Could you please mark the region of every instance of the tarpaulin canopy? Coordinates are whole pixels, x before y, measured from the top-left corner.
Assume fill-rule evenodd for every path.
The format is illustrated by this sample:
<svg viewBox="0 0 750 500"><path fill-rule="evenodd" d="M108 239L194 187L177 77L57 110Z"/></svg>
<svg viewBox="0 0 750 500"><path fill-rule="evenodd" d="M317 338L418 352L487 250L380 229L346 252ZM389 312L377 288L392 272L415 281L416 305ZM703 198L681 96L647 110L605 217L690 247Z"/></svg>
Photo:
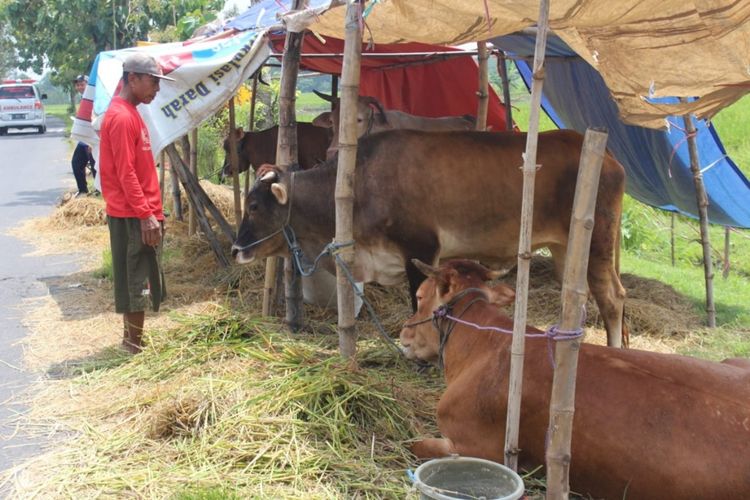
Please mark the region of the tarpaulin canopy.
<svg viewBox="0 0 750 500"><path fill-rule="evenodd" d="M476 115L478 102L477 97L479 74L477 63L469 56L447 58L451 54L461 53L459 49L416 43L376 44L372 47L362 46L362 54L399 54L398 56L362 57L359 94L376 97L387 109L395 109L421 116L437 117L444 116ZM341 75L342 57L304 57L313 54L342 54L344 50L343 40L326 37L305 36L301 53L301 68L331 74ZM505 130L505 117L503 107L496 93L490 87L487 123L495 130ZM275 53L283 52L284 39L280 36L271 36ZM429 55L408 56L409 53Z"/></svg>
<svg viewBox="0 0 750 500"><path fill-rule="evenodd" d="M708 119L721 109L734 102L750 90L750 2L733 0L704 0L699 2L679 0L556 0L550 2L549 25L565 42L600 73L611 93L625 122L656 128L666 127L665 116L693 113ZM374 0L367 3L365 36L380 44L408 41L445 45L454 45L514 33L533 25L538 16L538 3L502 0L466 1L444 0ZM343 39L345 8L341 6L310 15L306 20L311 30ZM698 97L691 103L653 103L653 97Z"/></svg>
<svg viewBox="0 0 750 500"><path fill-rule="evenodd" d="M618 118L616 106L601 76L558 37L549 36L547 46L543 107L558 127L575 129L582 133L589 127L604 127L609 131L608 147L627 170L627 192L636 199L653 206L697 217L697 204L684 125L682 117L668 117L669 129L662 131L627 125ZM714 128L701 120L693 120L704 183L709 200L708 213L710 222L737 227L750 228L750 184L725 151ZM494 45L516 57L533 58L535 40L533 35L516 34L492 39ZM517 60L517 66L526 82L530 87L531 73L529 64L524 60Z"/></svg>

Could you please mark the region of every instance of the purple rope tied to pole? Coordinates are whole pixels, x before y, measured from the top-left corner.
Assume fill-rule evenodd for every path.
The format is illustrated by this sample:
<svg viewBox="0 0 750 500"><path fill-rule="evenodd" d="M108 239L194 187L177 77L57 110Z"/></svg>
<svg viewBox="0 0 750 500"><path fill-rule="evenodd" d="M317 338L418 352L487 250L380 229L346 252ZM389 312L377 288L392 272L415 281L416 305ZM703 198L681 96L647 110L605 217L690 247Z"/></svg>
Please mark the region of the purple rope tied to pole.
<svg viewBox="0 0 750 500"><path fill-rule="evenodd" d="M584 335L584 331L582 327L572 330L561 330L557 325L553 325L542 333L524 333L525 338L548 338L548 352L552 369L556 367L554 360L552 345L552 341L573 340L580 338ZM481 331L489 331L511 335L513 331L505 328L494 326L485 326L470 322L449 314L449 307L446 305L442 305L432 313L435 319L447 319L459 324L465 325Z"/></svg>

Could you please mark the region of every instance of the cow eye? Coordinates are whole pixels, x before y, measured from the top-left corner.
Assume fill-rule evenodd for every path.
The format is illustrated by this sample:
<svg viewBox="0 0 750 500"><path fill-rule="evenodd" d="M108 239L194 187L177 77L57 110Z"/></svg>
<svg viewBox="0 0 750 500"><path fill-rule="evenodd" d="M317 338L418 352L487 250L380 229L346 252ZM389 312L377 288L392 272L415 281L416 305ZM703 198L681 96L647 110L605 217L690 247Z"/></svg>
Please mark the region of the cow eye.
<svg viewBox="0 0 750 500"><path fill-rule="evenodd" d="M252 211L257 211L258 207L258 206L257 202L251 202L249 205L249 210Z"/></svg>

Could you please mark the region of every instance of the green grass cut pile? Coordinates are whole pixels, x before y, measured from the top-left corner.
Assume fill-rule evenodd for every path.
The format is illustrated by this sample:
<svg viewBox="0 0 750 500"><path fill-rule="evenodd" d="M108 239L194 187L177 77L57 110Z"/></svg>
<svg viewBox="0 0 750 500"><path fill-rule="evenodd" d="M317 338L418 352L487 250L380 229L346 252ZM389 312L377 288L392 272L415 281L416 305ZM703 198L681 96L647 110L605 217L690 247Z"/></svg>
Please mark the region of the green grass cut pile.
<svg viewBox="0 0 750 500"><path fill-rule="evenodd" d="M49 418L50 425L63 425L74 437L19 475L17 490L21 497L72 498L114 497L165 498L403 498L411 488L404 471L415 463L408 451L408 441L421 433L433 434L434 406L440 392L439 377L421 377L380 343L360 342L359 366L351 366L336 354L336 336L281 335L277 324L248 319L219 306L204 315L178 318L180 326L170 331L154 331L147 350L131 359L110 348L97 360L78 367L73 379L56 382L69 385L68 398L61 400L59 386L40 396L36 419Z"/></svg>

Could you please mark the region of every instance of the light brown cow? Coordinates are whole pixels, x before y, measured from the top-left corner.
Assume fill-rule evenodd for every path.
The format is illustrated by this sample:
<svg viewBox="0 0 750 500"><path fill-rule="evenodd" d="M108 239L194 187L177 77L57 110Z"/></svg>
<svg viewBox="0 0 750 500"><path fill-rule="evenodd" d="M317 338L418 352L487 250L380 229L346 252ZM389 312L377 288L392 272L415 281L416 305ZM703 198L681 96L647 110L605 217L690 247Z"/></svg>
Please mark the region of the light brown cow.
<svg viewBox="0 0 750 500"><path fill-rule="evenodd" d="M473 130L475 127L475 119L472 115L439 117L428 117L418 116L395 110L385 110L382 105L376 98L369 96L359 96L357 104L357 138L387 130L400 129L431 131ZM326 155L329 159L338 151L338 142L340 111L340 100L314 90L317 95L333 104L332 111L322 113L313 119L312 124L319 127L332 129L332 138Z"/></svg>
<svg viewBox="0 0 750 500"><path fill-rule="evenodd" d="M570 476L572 491L608 499L668 500L750 498L750 370L747 361L734 360L718 363L674 355L608 348L583 343L579 355ZM439 457L454 453L502 462L506 416L511 335L478 329L463 322L513 331L512 320L500 312L499 306L512 302L513 292L505 285L488 286L485 282L493 277L486 268L471 261L450 261L436 269L422 264L418 265L429 277L418 290L418 311L408 320L400 335L406 357L434 362L442 356L447 387L437 407L437 419L442 438L417 441L411 449L420 458ZM553 370L549 350L549 339L529 337L526 341L520 435L520 464L529 470L545 462L545 444ZM452 316L461 319L459 324L446 317L433 327L433 310L449 303ZM540 335L540 331L529 326L527 333Z"/></svg>

